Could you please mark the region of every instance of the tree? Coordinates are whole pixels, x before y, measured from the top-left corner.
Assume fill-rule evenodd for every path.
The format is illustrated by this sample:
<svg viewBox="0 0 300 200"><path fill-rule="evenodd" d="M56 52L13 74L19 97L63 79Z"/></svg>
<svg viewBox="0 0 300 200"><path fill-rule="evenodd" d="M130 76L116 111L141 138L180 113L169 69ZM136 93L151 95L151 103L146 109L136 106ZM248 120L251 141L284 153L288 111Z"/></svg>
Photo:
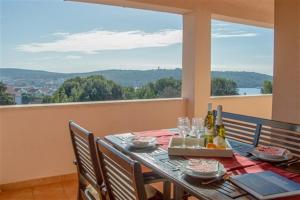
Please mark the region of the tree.
<svg viewBox="0 0 300 200"><path fill-rule="evenodd" d="M0 105L13 105L15 104L14 100L12 96L6 92L7 88L5 84L4 83L0 81Z"/></svg>
<svg viewBox="0 0 300 200"><path fill-rule="evenodd" d="M123 90L121 86L117 84L110 80L105 79L103 76L98 75L96 76L92 76L80 78L81 77L77 77L70 79L66 80L51 97L48 96L44 97L43 102L48 103L53 102L51 103L74 102L94 101L109 100L114 100L123 99Z"/></svg>
<svg viewBox="0 0 300 200"><path fill-rule="evenodd" d="M42 100L42 103L51 103L52 101L52 100L51 96L47 95L45 95Z"/></svg>
<svg viewBox="0 0 300 200"><path fill-rule="evenodd" d="M22 93L21 97L22 99L22 104L40 103L43 103L44 101L45 96L41 95L34 94L28 93Z"/></svg>
<svg viewBox="0 0 300 200"><path fill-rule="evenodd" d="M271 81L265 80L263 83L263 87L261 89L261 94L272 94L272 87L273 89L272 82Z"/></svg>
<svg viewBox="0 0 300 200"><path fill-rule="evenodd" d="M214 96L223 96L234 95L238 95L237 83L232 80L228 79L220 78L213 78L212 81L212 86L211 95Z"/></svg>
<svg viewBox="0 0 300 200"><path fill-rule="evenodd" d="M154 82L151 82L136 90L136 94L137 98L141 99L158 98L169 98L180 97L181 95L181 81L171 77L169 78L163 78L158 80Z"/></svg>
<svg viewBox="0 0 300 200"><path fill-rule="evenodd" d="M26 93L22 93L21 97L22 99L22 104L28 104L34 100L34 96L31 94Z"/></svg>
<svg viewBox="0 0 300 200"><path fill-rule="evenodd" d="M132 87L123 87L123 99L135 99L137 98L135 89Z"/></svg>

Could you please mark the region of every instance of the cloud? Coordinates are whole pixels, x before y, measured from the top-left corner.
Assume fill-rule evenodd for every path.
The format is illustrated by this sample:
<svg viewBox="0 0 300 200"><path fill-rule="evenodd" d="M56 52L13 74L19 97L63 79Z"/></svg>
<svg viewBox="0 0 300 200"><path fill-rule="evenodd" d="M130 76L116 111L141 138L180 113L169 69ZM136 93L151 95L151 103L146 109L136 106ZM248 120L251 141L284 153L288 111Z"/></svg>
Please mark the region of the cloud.
<svg viewBox="0 0 300 200"><path fill-rule="evenodd" d="M246 33L248 32L241 33L237 33L231 32L223 33L225 32L221 33L215 32L216 33L212 33L212 37L215 38L225 38L240 37L254 37L258 35L255 33Z"/></svg>
<svg viewBox="0 0 300 200"><path fill-rule="evenodd" d="M62 36L66 36L70 34L66 32L56 32L51 35L55 36L59 36L57 37Z"/></svg>
<svg viewBox="0 0 300 200"><path fill-rule="evenodd" d="M116 32L112 31L98 30L71 34L72 33L54 33L55 36L60 38L53 41L49 42L32 43L19 45L16 48L17 50L25 52L34 52L32 53L41 52L79 52L83 53L92 54L96 53L100 51L109 50L124 50L140 48L151 47L164 47L182 42L182 30L171 30L163 30L156 32L151 33L147 33L143 31L138 30L134 31Z"/></svg>
<svg viewBox="0 0 300 200"><path fill-rule="evenodd" d="M212 37L215 38L225 38L244 37L254 37L258 35L257 33L252 30L250 32L249 26L245 25L238 24L226 22L223 22L214 20L212 24Z"/></svg>
<svg viewBox="0 0 300 200"><path fill-rule="evenodd" d="M73 60L75 59L79 59L83 57L79 56L73 55L69 55L64 58L68 59Z"/></svg>
<svg viewBox="0 0 300 200"><path fill-rule="evenodd" d="M90 54L94 54L100 51L111 50L125 50L150 47L166 47L175 44L182 43L182 30L174 29L168 29L150 33L138 30L132 31L123 31L119 32L115 31L97 30L77 33L57 32L50 34L55 37L54 40L47 42L38 42L18 45L16 49L23 52L30 52L34 53L41 52L56 52L60 53L69 52L74 52ZM212 27L212 38L253 37L257 36L258 34L241 25L233 25L230 23L213 22ZM79 59L76 57L70 57L67 59Z"/></svg>

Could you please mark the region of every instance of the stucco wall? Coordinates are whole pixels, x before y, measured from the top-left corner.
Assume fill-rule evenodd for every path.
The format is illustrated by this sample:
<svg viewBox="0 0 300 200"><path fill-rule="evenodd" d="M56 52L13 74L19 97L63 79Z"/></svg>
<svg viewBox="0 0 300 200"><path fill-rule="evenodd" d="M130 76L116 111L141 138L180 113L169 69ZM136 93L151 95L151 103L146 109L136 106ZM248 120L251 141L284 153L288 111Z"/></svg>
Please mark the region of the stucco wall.
<svg viewBox="0 0 300 200"><path fill-rule="evenodd" d="M0 108L0 132L1 138L0 149L0 165L1 184L50 176L60 175L74 172L75 168L72 164L73 154L68 129L68 121L72 119L87 129L94 132L98 136L102 136L109 133L114 133L155 129L168 128L176 126L176 121L177 117L182 116L186 113L184 100L180 99L166 100L119 102L88 103L80 104L50 105L46 106L4 107Z"/></svg>
<svg viewBox="0 0 300 200"><path fill-rule="evenodd" d="M227 112L237 113L240 114L254 116L269 119L271 119L272 113L272 95L259 95L255 96L246 96L228 97L230 96L224 97L211 97L210 101L215 109L218 104L223 105L223 110Z"/></svg>

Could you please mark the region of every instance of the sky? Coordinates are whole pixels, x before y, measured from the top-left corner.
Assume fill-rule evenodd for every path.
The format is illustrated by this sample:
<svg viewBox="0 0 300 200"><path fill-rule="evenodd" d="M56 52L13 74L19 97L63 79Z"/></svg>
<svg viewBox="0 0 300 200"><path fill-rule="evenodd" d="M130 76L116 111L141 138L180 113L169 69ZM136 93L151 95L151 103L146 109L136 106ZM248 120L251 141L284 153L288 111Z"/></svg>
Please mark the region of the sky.
<svg viewBox="0 0 300 200"><path fill-rule="evenodd" d="M34 69L58 72L83 72L110 69L154 69L158 67L168 69L181 68L182 60L182 16L174 14L94 4L73 2L60 0L0 0L1 11L0 15L1 29L0 68L13 68ZM212 20L212 70L225 71L251 71L273 75L273 30L264 28L231 23L222 21Z"/></svg>

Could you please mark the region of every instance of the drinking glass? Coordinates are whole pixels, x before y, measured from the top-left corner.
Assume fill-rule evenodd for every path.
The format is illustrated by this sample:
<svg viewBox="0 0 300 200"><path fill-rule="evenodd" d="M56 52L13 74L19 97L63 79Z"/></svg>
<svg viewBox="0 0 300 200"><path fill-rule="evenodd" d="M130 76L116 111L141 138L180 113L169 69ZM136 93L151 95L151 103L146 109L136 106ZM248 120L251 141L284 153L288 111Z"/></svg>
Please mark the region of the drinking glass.
<svg viewBox="0 0 300 200"><path fill-rule="evenodd" d="M192 119L192 127L191 134L198 139L199 139L204 136L204 120L201 118L196 118L196 117ZM198 142L196 146L198 148L200 147L199 142Z"/></svg>
<svg viewBox="0 0 300 200"><path fill-rule="evenodd" d="M186 136L190 133L190 119L189 121L188 117L180 117L179 119L178 117L177 123L177 127L179 131L179 134L183 139L182 147L185 147L185 140Z"/></svg>

